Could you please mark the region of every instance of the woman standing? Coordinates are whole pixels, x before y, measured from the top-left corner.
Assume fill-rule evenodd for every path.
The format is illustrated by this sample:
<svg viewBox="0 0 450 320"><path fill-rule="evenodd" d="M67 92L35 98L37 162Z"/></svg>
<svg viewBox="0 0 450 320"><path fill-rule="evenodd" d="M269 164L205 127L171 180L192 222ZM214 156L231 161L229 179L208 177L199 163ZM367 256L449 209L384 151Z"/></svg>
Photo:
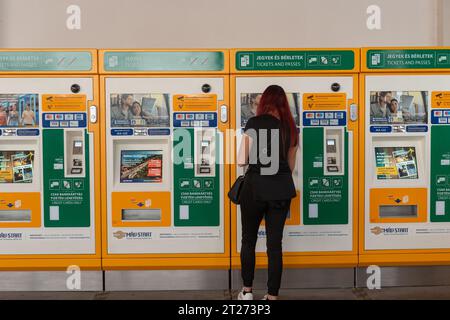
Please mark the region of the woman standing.
<svg viewBox="0 0 450 320"><path fill-rule="evenodd" d="M282 257L282 243L283 231L292 198L296 196L296 192L292 176L295 165L296 154L298 147L298 137L296 125L293 119L285 92L280 86L271 85L264 92L258 107L256 116L249 119L245 127L238 157L238 166L249 166L242 189L240 197L242 232L241 255L242 278L244 286L238 297L239 300L253 300L252 283L254 278L255 260L255 249L259 227L264 217L267 238L268 270L268 290L264 300L276 300L280 286L283 266Z"/></svg>
<svg viewBox="0 0 450 320"><path fill-rule="evenodd" d="M17 127L19 124L19 114L17 110L17 106L16 105L12 105L10 108L9 114L8 117L8 126Z"/></svg>
<svg viewBox="0 0 450 320"><path fill-rule="evenodd" d="M22 125L25 126L34 126L35 124L35 114L31 109L30 104L27 104L25 109L22 113Z"/></svg>
<svg viewBox="0 0 450 320"><path fill-rule="evenodd" d="M8 116L4 106L0 105L0 127L5 127L7 126L7 122Z"/></svg>

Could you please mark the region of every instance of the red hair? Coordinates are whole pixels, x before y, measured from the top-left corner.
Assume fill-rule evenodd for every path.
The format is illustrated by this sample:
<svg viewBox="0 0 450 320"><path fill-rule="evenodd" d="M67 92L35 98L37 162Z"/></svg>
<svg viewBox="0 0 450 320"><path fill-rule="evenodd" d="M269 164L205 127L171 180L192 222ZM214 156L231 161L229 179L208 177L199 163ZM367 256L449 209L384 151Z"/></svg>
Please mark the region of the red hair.
<svg viewBox="0 0 450 320"><path fill-rule="evenodd" d="M281 132L282 136L283 146L285 146L287 138L288 133L290 138L290 143L289 147L295 147L298 143L298 139L297 128L291 112L287 97L285 92L283 88L277 85L271 85L266 88L262 96L259 104L257 110L256 115L270 114L274 115L278 115L279 119L281 122Z"/></svg>

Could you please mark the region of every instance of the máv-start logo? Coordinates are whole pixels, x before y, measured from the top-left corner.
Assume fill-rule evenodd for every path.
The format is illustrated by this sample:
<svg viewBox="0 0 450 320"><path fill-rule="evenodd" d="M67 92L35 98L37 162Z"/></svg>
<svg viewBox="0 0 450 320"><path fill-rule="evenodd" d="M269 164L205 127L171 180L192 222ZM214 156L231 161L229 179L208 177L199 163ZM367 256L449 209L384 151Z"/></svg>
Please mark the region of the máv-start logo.
<svg viewBox="0 0 450 320"><path fill-rule="evenodd" d="M119 230L113 233L113 236L118 239L152 239L152 232L132 232L134 231L128 232L124 232Z"/></svg>
<svg viewBox="0 0 450 320"><path fill-rule="evenodd" d="M389 227L383 228L381 227L377 226L370 229L370 230L373 234L378 235L382 234L387 235L407 235L409 232L409 228L404 228L406 227L401 228L397 228Z"/></svg>

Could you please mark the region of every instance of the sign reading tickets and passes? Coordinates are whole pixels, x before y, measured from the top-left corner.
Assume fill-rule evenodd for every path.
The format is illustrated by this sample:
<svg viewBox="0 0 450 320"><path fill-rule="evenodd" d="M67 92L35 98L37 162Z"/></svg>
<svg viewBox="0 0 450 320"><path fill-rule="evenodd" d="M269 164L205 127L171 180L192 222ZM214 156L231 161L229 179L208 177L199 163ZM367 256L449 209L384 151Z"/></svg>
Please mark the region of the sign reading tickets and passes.
<svg viewBox="0 0 450 320"><path fill-rule="evenodd" d="M450 69L450 49L369 49L366 53L366 68L371 70L382 69Z"/></svg>
<svg viewBox="0 0 450 320"><path fill-rule="evenodd" d="M223 51L104 51L103 67L105 72L151 72L162 71L166 72L195 71L204 71L208 72L219 71L223 71L225 67L225 57Z"/></svg>
<svg viewBox="0 0 450 320"><path fill-rule="evenodd" d="M353 70L355 66L355 52L352 50L293 50L285 51L281 50L273 51L236 51L235 61L236 71L295 71L342 70Z"/></svg>
<svg viewBox="0 0 450 320"><path fill-rule="evenodd" d="M2 51L0 54L0 72L21 72L25 71L36 72L49 72L53 71L66 72L82 72L93 71L93 62L96 57L93 57L92 51Z"/></svg>

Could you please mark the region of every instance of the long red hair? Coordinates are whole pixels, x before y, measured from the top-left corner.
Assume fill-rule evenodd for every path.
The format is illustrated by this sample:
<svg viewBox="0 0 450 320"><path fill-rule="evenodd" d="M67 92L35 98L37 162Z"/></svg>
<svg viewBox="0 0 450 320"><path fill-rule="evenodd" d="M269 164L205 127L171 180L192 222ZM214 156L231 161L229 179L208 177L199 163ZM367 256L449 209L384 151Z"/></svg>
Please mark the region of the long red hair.
<svg viewBox="0 0 450 320"><path fill-rule="evenodd" d="M295 147L298 143L298 139L297 128L294 120L292 115L286 94L283 88L277 85L271 85L266 88L261 98L259 105L258 104L256 115L271 114L278 117L281 122L281 132L284 149L286 147L287 135L289 134L290 139L290 143L289 147Z"/></svg>

